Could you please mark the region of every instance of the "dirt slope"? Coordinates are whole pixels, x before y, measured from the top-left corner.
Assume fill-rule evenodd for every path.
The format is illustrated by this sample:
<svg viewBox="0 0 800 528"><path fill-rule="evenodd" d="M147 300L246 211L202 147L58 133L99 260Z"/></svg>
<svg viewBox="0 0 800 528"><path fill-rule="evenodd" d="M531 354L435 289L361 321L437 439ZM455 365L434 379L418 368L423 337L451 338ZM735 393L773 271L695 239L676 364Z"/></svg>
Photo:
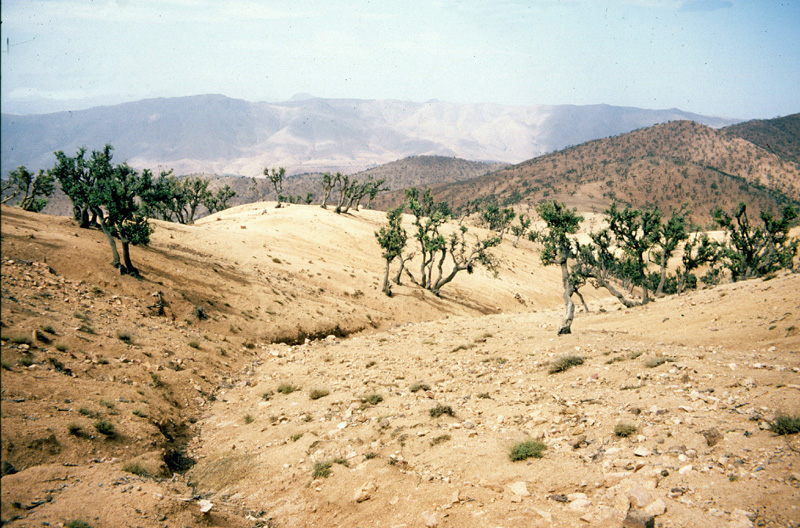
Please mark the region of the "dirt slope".
<svg viewBox="0 0 800 528"><path fill-rule="evenodd" d="M800 300L798 275L730 285L659 301L628 311L592 291L586 296L594 313L579 312L572 336L557 337L560 297L557 271L542 268L534 245L503 243L498 279L483 271L457 278L440 299L403 285L390 300L378 291L383 269L373 233L383 221L382 213L362 212L342 217L315 207L250 204L187 226L158 223L151 248L134 248L133 257L145 278L120 277L110 265L105 239L99 232L78 230L70 220L2 208L2 518L14 526L56 525L79 517L93 526L426 526L620 526L633 496L644 507L667 510L655 519L664 526L746 526L745 510L762 526L798 525L800 447L796 436L777 437L765 427L777 412L800 414ZM548 446L543 458L511 463L509 446L525 438L539 438ZM584 356L584 364L549 375L547 363L567 352ZM335 460L330 477L311 477L315 462ZM623 440L612 432L618 421L636 425L637 433ZM163 478L187 459L198 461L187 474ZM430 408L449 404L455 416L430 417ZM167 304L163 317L152 308L159 290ZM113 424L114 434L105 435L96 428L101 420ZM656 356L673 359L651 369L645 363ZM300 388L288 395L277 391L287 382ZM213 505L210 514L200 512L205 499ZM711 447L703 431L719 442ZM412 383L429 386L412 392Z"/></svg>

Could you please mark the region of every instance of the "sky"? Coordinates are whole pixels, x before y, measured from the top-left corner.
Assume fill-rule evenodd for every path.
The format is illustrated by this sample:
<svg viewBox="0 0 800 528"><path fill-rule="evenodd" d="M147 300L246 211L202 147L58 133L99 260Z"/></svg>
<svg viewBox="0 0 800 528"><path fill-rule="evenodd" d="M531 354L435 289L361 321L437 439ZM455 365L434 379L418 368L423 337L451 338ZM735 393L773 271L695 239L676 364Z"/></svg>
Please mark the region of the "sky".
<svg viewBox="0 0 800 528"><path fill-rule="evenodd" d="M768 0L335 0L3 0L0 6L2 43L0 97L3 112L28 113L78 109L154 97L170 97L212 93L254 101L282 102L302 93L319 97L523 105L552 104L605 104L656 109L674 108L706 115L743 119L768 118L800 112L800 0Z"/></svg>

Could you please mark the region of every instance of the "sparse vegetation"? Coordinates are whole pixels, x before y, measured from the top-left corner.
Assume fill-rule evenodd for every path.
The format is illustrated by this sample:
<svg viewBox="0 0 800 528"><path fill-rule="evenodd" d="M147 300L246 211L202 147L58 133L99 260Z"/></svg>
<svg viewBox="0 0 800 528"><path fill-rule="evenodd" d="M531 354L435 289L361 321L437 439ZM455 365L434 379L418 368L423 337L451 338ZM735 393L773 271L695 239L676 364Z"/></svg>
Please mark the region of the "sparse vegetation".
<svg viewBox="0 0 800 528"><path fill-rule="evenodd" d="M371 405L377 405L383 401L383 396L374 392L373 394L369 394L362 398L362 402Z"/></svg>
<svg viewBox="0 0 800 528"><path fill-rule="evenodd" d="M250 424L254 422L255 420L255 418L250 414L246 414L245 416L244 414L243 420L245 424Z"/></svg>
<svg viewBox="0 0 800 528"><path fill-rule="evenodd" d="M124 464L122 468L123 471L142 477L149 478L152 476L140 463L136 462L129 462Z"/></svg>
<svg viewBox="0 0 800 528"><path fill-rule="evenodd" d="M536 440L528 440L516 444L510 449L509 458L513 461L518 461L525 460L529 458L542 458L547 447L543 442Z"/></svg>
<svg viewBox="0 0 800 528"><path fill-rule="evenodd" d="M312 400L316 400L324 397L329 395L330 391L326 389L322 389L318 388L319 389L312 389L309 394L310 399Z"/></svg>
<svg viewBox="0 0 800 528"><path fill-rule="evenodd" d="M675 359L670 357L659 356L648 359L645 363L646 368L654 368L666 363L675 361Z"/></svg>
<svg viewBox="0 0 800 528"><path fill-rule="evenodd" d="M429 410L429 413L432 418L437 418L443 415L448 415L454 418L455 414L451 406L447 405L437 405Z"/></svg>
<svg viewBox="0 0 800 528"><path fill-rule="evenodd" d="M94 425L95 429L100 433L104 435L109 438L115 437L117 433L115 427L111 422L104 420L98 420Z"/></svg>
<svg viewBox="0 0 800 528"><path fill-rule="evenodd" d="M796 415L778 414L770 424L770 428L776 435L791 435L800 433L800 416Z"/></svg>
<svg viewBox="0 0 800 528"><path fill-rule="evenodd" d="M286 395L290 394L293 392L300 390L300 387L296 386L291 383L281 383L277 388L277 392Z"/></svg>
<svg viewBox="0 0 800 528"><path fill-rule="evenodd" d="M315 463L312 474L312 479L325 478L330 476L331 472L332 462L328 461L319 461Z"/></svg>
<svg viewBox="0 0 800 528"><path fill-rule="evenodd" d="M584 358L576 355L564 355L554 360L550 365L549 370L550 374L563 372L574 366L582 365L584 362Z"/></svg>
<svg viewBox="0 0 800 528"><path fill-rule="evenodd" d="M637 429L635 426L630 424L621 422L616 424L614 428L614 433L617 437L626 438L636 433Z"/></svg>
<svg viewBox="0 0 800 528"><path fill-rule="evenodd" d="M93 528L90 524L82 520L77 519L73 519L68 521L64 523L64 528Z"/></svg>
<svg viewBox="0 0 800 528"><path fill-rule="evenodd" d="M117 335L118 339L124 343L130 345L134 344L133 343L133 339L130 333L125 331L121 331L117 333Z"/></svg>
<svg viewBox="0 0 800 528"><path fill-rule="evenodd" d="M428 391L430 390L430 386L428 384L424 383L415 383L410 386L410 390L413 394L414 393L421 390L424 391Z"/></svg>

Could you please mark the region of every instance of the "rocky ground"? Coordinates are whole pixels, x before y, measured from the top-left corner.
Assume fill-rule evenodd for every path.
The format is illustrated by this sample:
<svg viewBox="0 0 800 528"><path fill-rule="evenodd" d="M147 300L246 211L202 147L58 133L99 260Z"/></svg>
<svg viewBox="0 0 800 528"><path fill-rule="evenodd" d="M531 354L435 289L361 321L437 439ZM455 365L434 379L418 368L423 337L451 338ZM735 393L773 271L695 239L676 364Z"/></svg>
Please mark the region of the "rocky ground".
<svg viewBox="0 0 800 528"><path fill-rule="evenodd" d="M500 247L505 262L497 280L482 272L462 279L441 300L404 285L390 301L379 293L379 256L372 234L381 221L379 212L341 218L312 207L268 210L263 204L231 211L193 227L159 224L151 249L134 248L145 278L141 281L113 274L100 232L80 232L69 220L2 209L2 520L12 526L59 526L77 518L93 526L463 526L646 526L648 518L665 527L800 526L800 437L776 435L769 426L778 414L800 415L800 276L790 273L770 280L728 284L626 310L594 291L587 296L593 313L579 313L570 336L555 336L560 314L557 274L538 266L536 246ZM543 457L512 461L509 455L516 443L530 440L544 443ZM558 373L550 370L567 354L583 361ZM155 293L167 300L164 315L158 315Z"/></svg>

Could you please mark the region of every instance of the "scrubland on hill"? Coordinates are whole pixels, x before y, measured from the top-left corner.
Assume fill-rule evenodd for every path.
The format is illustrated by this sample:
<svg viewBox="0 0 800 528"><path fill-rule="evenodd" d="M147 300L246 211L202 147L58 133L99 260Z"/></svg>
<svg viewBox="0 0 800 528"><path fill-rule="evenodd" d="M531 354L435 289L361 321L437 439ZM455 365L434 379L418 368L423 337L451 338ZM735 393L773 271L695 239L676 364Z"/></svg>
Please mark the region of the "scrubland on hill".
<svg viewBox="0 0 800 528"><path fill-rule="evenodd" d="M496 276L482 269L460 275L437 296L405 282L388 299L381 291L383 264L373 233L386 221L383 212L359 210L344 216L319 207L261 202L228 209L187 226L156 221L150 247L132 249L143 279L120 275L109 263L107 243L100 231L79 229L72 220L2 207L2 519L12 526L38 526L80 520L92 526L407 526L561 526L620 527L642 512L664 527L797 526L800 521L800 438L774 432L775 418L800 412L800 276L790 272L663 298L644 306L625 309L603 293L585 288L590 313L579 309L571 335L557 336L563 295L558 270L541 266L538 246L524 239L516 249L508 237L496 250L501 263ZM524 440L544 443L540 459L511 460L512 447Z"/></svg>

